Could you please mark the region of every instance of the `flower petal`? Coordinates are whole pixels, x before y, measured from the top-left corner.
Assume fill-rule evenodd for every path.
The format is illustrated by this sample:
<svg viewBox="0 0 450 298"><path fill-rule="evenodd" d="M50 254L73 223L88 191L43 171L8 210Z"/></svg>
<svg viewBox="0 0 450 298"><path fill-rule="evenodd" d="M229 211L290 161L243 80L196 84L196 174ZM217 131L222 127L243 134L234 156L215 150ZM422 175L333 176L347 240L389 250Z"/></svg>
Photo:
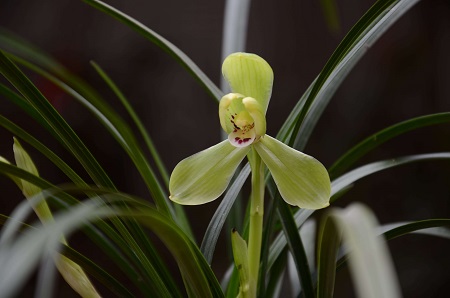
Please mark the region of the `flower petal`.
<svg viewBox="0 0 450 298"><path fill-rule="evenodd" d="M273 79L273 71L269 64L263 59L255 54L243 53L235 53L228 56L223 63L222 70L223 75L230 85L232 92L243 94L247 97L254 97L258 102L266 113L272 91Z"/></svg>
<svg viewBox="0 0 450 298"><path fill-rule="evenodd" d="M284 200L289 204L308 209L319 209L328 206L330 197L331 189L330 179L327 171L321 163L312 157L298 151L267 135L266 135L258 142L253 144L263 161L269 169Z"/></svg>
<svg viewBox="0 0 450 298"><path fill-rule="evenodd" d="M170 199L177 203L187 205L200 205L214 200L220 196L225 190L229 183L236 169L250 149L250 146L243 148L239 148L232 146L228 140L226 140L216 145L182 160L174 169L170 178L169 188L170 192Z"/></svg>

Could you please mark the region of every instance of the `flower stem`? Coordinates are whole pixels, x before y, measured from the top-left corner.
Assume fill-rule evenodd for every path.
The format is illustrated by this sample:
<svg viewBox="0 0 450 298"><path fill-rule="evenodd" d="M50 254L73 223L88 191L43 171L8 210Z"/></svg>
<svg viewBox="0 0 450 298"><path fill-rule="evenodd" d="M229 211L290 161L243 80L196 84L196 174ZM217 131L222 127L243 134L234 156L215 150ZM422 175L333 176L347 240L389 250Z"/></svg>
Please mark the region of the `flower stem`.
<svg viewBox="0 0 450 298"><path fill-rule="evenodd" d="M264 169L264 164L257 153L253 148L252 157L249 159L252 170L251 189L250 223L248 248L249 270L249 297L257 297L257 285L258 281L260 260L262 236L264 207L264 192L265 188Z"/></svg>

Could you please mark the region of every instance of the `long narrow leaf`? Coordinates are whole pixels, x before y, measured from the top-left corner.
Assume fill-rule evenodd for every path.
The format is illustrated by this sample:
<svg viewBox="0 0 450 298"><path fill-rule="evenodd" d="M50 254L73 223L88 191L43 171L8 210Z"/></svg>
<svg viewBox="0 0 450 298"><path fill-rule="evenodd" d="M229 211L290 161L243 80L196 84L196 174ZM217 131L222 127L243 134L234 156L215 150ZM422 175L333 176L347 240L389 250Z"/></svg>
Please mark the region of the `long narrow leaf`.
<svg viewBox="0 0 450 298"><path fill-rule="evenodd" d="M93 277L100 282L105 286L113 293L118 296L123 297L134 297L134 295L120 282L114 277L94 262L85 256L81 254L72 248L67 246L64 246L61 254L80 265L89 275Z"/></svg>
<svg viewBox="0 0 450 298"><path fill-rule="evenodd" d="M143 271L139 273L144 275L134 280L141 286L143 277L149 284L143 284L144 288L149 285L153 290L151 291L161 296L166 296L177 290L173 281L167 273L165 268L161 262L161 260L154 249L147 254L142 249L120 220L116 218L112 218L113 225L124 239L118 238L114 235L116 232L106 225L102 225L102 230L108 233L107 235L112 236L116 243L120 243L120 247L127 253L129 257L135 261ZM43 189L54 189L58 190L58 188L46 181L29 173L14 166L1 162L0 163L0 173L3 173L14 176L27 181ZM72 203L78 201L59 189L59 196L65 200ZM92 189L87 189L85 193L96 193L96 191ZM164 280L161 276L167 276ZM171 286L169 288L166 283ZM141 241L142 243L142 239L137 239Z"/></svg>
<svg viewBox="0 0 450 298"><path fill-rule="evenodd" d="M386 239L390 240L411 233L417 233L447 238L450 239L450 219L429 219L420 221L399 223L381 226L382 232L386 238Z"/></svg>
<svg viewBox="0 0 450 298"><path fill-rule="evenodd" d="M100 97L89 92L89 100L78 92L54 76L35 65L18 57L11 55L11 58L48 79L68 94L85 106L97 118L124 149L132 160L137 168L150 191L158 207L165 212L169 213L171 206L169 202L168 197L164 192L153 171L135 139L131 129L119 115Z"/></svg>
<svg viewBox="0 0 450 298"><path fill-rule="evenodd" d="M382 297L401 297L400 289L393 264L384 238L377 235L377 222L372 212L366 207L357 203L355 203L344 210L333 209L325 220L331 220L331 225L326 225L323 236L328 236L332 233L338 231L338 235L342 232L342 238L345 245L349 252L349 260L352 277L358 297L371 297L375 298ZM318 297L332 297L333 291L336 252L338 247L336 239L334 239L332 246L335 252L324 252L328 257L323 259L319 264ZM331 248L326 246L328 242L319 246L323 249L327 250ZM321 252L320 256L325 256Z"/></svg>
<svg viewBox="0 0 450 298"><path fill-rule="evenodd" d="M198 257L202 255L195 252L199 250L184 233L172 222L152 209L146 208L140 212L124 213L121 215L128 215L144 224L155 233L165 244L175 258L179 266L184 279L188 284L191 290L195 293L196 297L208 297L213 296L213 293L221 293L220 286L216 280L207 279L213 275L206 275L204 271L208 267L202 266L202 260Z"/></svg>
<svg viewBox="0 0 450 298"><path fill-rule="evenodd" d="M159 171L167 187L169 183L169 178L167 170L164 165L158 153L148 132L137 114L128 101L125 96L120 90L117 86L102 68L98 64L91 60L91 64L97 72L107 84L117 97L125 108L135 124L144 140L149 150L153 157Z"/></svg>
<svg viewBox="0 0 450 298"><path fill-rule="evenodd" d="M386 240L390 240L406 235L413 233L422 234L431 236L444 237L450 240L450 219L428 219L414 222L402 223L391 224L380 226L378 230L379 234L384 236ZM336 266L336 270L342 269L347 260L347 256L342 256L338 261Z"/></svg>
<svg viewBox="0 0 450 298"><path fill-rule="evenodd" d="M82 0L85 2L95 8L113 17L152 42L173 57L178 63L188 70L189 73L218 101L222 97L222 93L219 89L198 67L189 57L178 48L170 42L152 30L136 20L113 7L103 2L96 0Z"/></svg>
<svg viewBox="0 0 450 298"><path fill-rule="evenodd" d="M87 186L86 182L84 182L80 176L71 168L58 156L52 151L32 136L27 133L27 132L4 117L0 115L0 126L10 131L12 134L28 143L43 154L45 156L57 166L60 170L66 174L68 178L72 180L75 184L80 185Z"/></svg>
<svg viewBox="0 0 450 298"><path fill-rule="evenodd" d="M336 259L338 254L341 238L342 237L340 229L337 228L330 218L325 218L322 222L320 229L318 240L318 269L317 298L332 298L334 293L334 288L336 269Z"/></svg>
<svg viewBox="0 0 450 298"><path fill-rule="evenodd" d="M60 239L61 235L66 235L72 231L75 227L84 223L84 220L91 220L114 213L109 207L100 207L93 202L84 204L71 209L71 214L65 214L64 218L59 216L55 217L55 222L50 222L38 232L34 229L30 232L21 234L16 241L4 241L0 251L0 267L2 279L0 279L0 286L2 293L6 297L12 296L26 280L33 270L40 258L48 251L53 252L60 244Z"/></svg>
<svg viewBox="0 0 450 298"><path fill-rule="evenodd" d="M378 0L367 12L352 28L343 40L330 58L317 78L310 86L294 108L277 136L278 139L285 141L291 134L290 144L301 151L304 148L317 122L332 96L354 66L359 60L387 29L414 5L419 0Z"/></svg>
<svg viewBox="0 0 450 298"><path fill-rule="evenodd" d="M211 263L216 244L224 224L239 192L247 178L250 172L250 167L248 163L241 171L237 177L227 191L224 197L219 206L216 210L208 226L206 231L200 248L208 263Z"/></svg>
<svg viewBox="0 0 450 298"><path fill-rule="evenodd" d="M380 131L370 136L356 145L336 161L329 169L329 173L332 179L341 174L357 160L372 150L385 142L397 136L416 129L428 126L450 122L450 113L439 113L419 117L407 120L391 126Z"/></svg>
<svg viewBox="0 0 450 298"><path fill-rule="evenodd" d="M290 209L288 205L282 200L278 200L279 204L277 209L283 228L290 250L295 262L305 298L315 298L314 287L312 282L311 275L308 262L303 244L292 214Z"/></svg>
<svg viewBox="0 0 450 298"><path fill-rule="evenodd" d="M0 71L34 107L46 120L48 124L60 137L65 143L64 143L79 161L90 175L95 182L103 186L113 188L113 184L103 169L98 163L87 148L70 127L45 98L18 68L6 57L4 53L0 51Z"/></svg>
<svg viewBox="0 0 450 298"><path fill-rule="evenodd" d="M388 160L381 161L369 164L358 168L332 181L332 196L331 203L335 200L336 196L335 195L347 188L360 179L383 170L415 162L435 160L450 160L450 155L449 151L444 153L438 153L415 155ZM287 244L286 239L284 234L279 234L272 243L270 250L268 264L268 269L271 267L276 259ZM298 228L315 212L313 210L299 209L294 215L295 221Z"/></svg>

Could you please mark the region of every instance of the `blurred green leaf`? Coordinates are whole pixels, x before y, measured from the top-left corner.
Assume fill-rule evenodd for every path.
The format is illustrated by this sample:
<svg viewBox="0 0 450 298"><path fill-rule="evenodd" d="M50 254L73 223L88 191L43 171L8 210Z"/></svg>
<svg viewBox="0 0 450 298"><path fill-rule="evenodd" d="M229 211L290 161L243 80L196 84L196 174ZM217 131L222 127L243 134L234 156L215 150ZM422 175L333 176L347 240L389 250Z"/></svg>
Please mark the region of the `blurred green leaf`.
<svg viewBox="0 0 450 298"><path fill-rule="evenodd" d="M335 34L339 32L340 30L340 22L337 5L335 0L320 0L320 3L324 16L326 22L330 31Z"/></svg>
<svg viewBox="0 0 450 298"><path fill-rule="evenodd" d="M339 209L333 208L324 220L325 227L321 230L323 237L319 239L327 241L323 245L319 243L319 247L324 251L319 252L319 256L324 258L319 261L318 286L318 297L332 297L333 292L335 264L338 246L338 241L337 237L332 235L342 234L342 239L344 244L348 250L350 270L357 296L362 297L376 298L383 297L401 297L400 287L397 278L392 260L390 256L388 248L384 238L378 236L377 228L377 221L372 212L366 207L358 203L354 203L345 209ZM327 239L331 235L331 242Z"/></svg>
<svg viewBox="0 0 450 298"><path fill-rule="evenodd" d="M400 288L393 263L391 259L387 245L383 238L379 237L376 229L378 224L376 219L372 212L366 207L357 202L342 210L334 208L324 220L326 225L331 220L330 224L335 224L334 228L329 227L323 230L322 239L326 239L327 242L320 246L325 252L319 252L319 256L325 258L319 261L320 267L318 267L319 273L318 289L319 297L332 297L333 292L334 276L336 257L335 259L338 242L335 233L342 234L342 239L344 244L348 250L350 269L355 287L356 293L359 297L401 297ZM332 237L333 243L328 242L328 237ZM325 278L324 283L319 278ZM330 244L332 249L325 244Z"/></svg>
<svg viewBox="0 0 450 298"><path fill-rule="evenodd" d="M132 274L128 273L130 278L135 277L133 280L143 291L148 293L147 287L150 286L152 292L163 296L169 293L173 293L178 290L172 278L167 272L167 270L162 260L157 254L154 248L147 249L147 255L142 249L137 242L146 244L144 239L137 239L133 237L122 222L116 218L110 218L114 225L114 229L101 221L97 223L103 232L112 239L119 248L123 250L134 263L134 271L138 270L138 274ZM8 175L12 175L32 183L37 186L43 189L51 189L58 191L58 197L62 198L65 202L78 203L78 201L50 183L15 166L0 162L0 172ZM126 262L121 262L122 260L108 242L99 242L107 245L102 247L115 255L114 261L119 262L120 266L126 270L131 266ZM99 189L87 188L81 192L92 193L102 191L114 194L116 192L105 189ZM91 231L90 235L94 236L93 240L97 241L103 239L97 239ZM120 237L116 232L116 229L120 233ZM122 200L128 198L122 196Z"/></svg>
<svg viewBox="0 0 450 298"><path fill-rule="evenodd" d="M322 221L320 228L318 240L318 267L317 298L324 298L328 297L332 298L334 293L334 289L336 269L336 261L341 240L342 234L341 230L335 224L329 216Z"/></svg>
<svg viewBox="0 0 450 298"><path fill-rule="evenodd" d="M84 270L110 290L114 294L121 297L136 297L125 286L114 277L94 262L88 258L72 248L67 246L64 246L61 252L61 254L75 262L81 266Z"/></svg>
<svg viewBox="0 0 450 298"><path fill-rule="evenodd" d="M195 295L195 297L222 297L220 286L212 273L208 274L206 269L211 270L195 244L187 236L183 231L170 220L155 210L150 208L146 208L135 212L127 213L122 213L121 216L129 216L144 224L156 234L161 239L172 254L177 262L184 280Z"/></svg>
<svg viewBox="0 0 450 298"><path fill-rule="evenodd" d="M284 277L286 271L287 257L287 253L283 252L274 264L272 270L270 271L270 275L265 292L261 293L261 297L271 298L274 297L280 297L283 289Z"/></svg>
<svg viewBox="0 0 450 298"><path fill-rule="evenodd" d="M72 231L76 227L84 223L84 220L92 220L96 218L112 214L113 211L108 207L102 207L90 202L71 208L70 214L66 213L64 217L59 216L55 216L55 221L50 222L38 229L33 229L23 233L14 238L2 238L2 244L0 247L0 270L2 278L0 280L0 286L2 293L6 297L12 296L21 286L32 272L40 259L53 255L55 250L60 246L61 235L66 235ZM41 288L51 291L52 287L46 289L45 285ZM40 204L42 201L33 200ZM51 279L46 280L51 282Z"/></svg>
<svg viewBox="0 0 450 298"><path fill-rule="evenodd" d="M414 222L410 222L390 224L380 226L378 230L379 234L384 236L387 240L391 240L396 238L402 236L414 233L447 238L450 239L450 219L428 219ZM338 261L336 266L336 270L340 270L344 265L347 261L347 257L343 255Z"/></svg>
<svg viewBox="0 0 450 298"><path fill-rule="evenodd" d="M360 179L383 170L402 165L421 161L442 160L446 160L450 159L450 152L445 152L443 153L436 153L416 155L402 157L389 160L386 160L373 163L360 167L332 181L332 194L331 203L336 199L335 195L344 190ZM268 270L271 267L276 259L287 244L286 239L284 234L279 234L274 240L270 248L268 263ZM300 227L314 212L314 210L300 209L295 212L294 217L297 227Z"/></svg>

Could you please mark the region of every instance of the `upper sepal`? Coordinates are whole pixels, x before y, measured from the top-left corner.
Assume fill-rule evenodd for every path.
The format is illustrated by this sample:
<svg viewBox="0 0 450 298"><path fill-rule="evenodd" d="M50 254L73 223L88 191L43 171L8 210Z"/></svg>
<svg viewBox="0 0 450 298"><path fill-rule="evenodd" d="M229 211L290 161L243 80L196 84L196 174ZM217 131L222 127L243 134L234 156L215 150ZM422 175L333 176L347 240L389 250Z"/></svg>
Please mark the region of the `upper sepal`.
<svg viewBox="0 0 450 298"><path fill-rule="evenodd" d="M269 169L281 195L287 203L301 208L310 209L320 209L328 206L330 198L331 188L330 178L326 169L321 163L314 158L298 151L267 135L266 135L258 142L253 144L265 164Z"/></svg>
<svg viewBox="0 0 450 298"><path fill-rule="evenodd" d="M170 192L170 199L177 203L187 205L200 205L214 200L220 196L225 190L238 166L250 149L249 147L239 148L232 146L227 139L218 144L191 156L183 160L175 167L170 178L169 188Z"/></svg>
<svg viewBox="0 0 450 298"><path fill-rule="evenodd" d="M247 97L251 97L257 100L263 109L264 114L266 113L272 91L273 79L273 71L269 64L263 59L257 55L248 53L233 53L226 58L223 63L222 70L223 75L230 85L232 92L242 94Z"/></svg>

